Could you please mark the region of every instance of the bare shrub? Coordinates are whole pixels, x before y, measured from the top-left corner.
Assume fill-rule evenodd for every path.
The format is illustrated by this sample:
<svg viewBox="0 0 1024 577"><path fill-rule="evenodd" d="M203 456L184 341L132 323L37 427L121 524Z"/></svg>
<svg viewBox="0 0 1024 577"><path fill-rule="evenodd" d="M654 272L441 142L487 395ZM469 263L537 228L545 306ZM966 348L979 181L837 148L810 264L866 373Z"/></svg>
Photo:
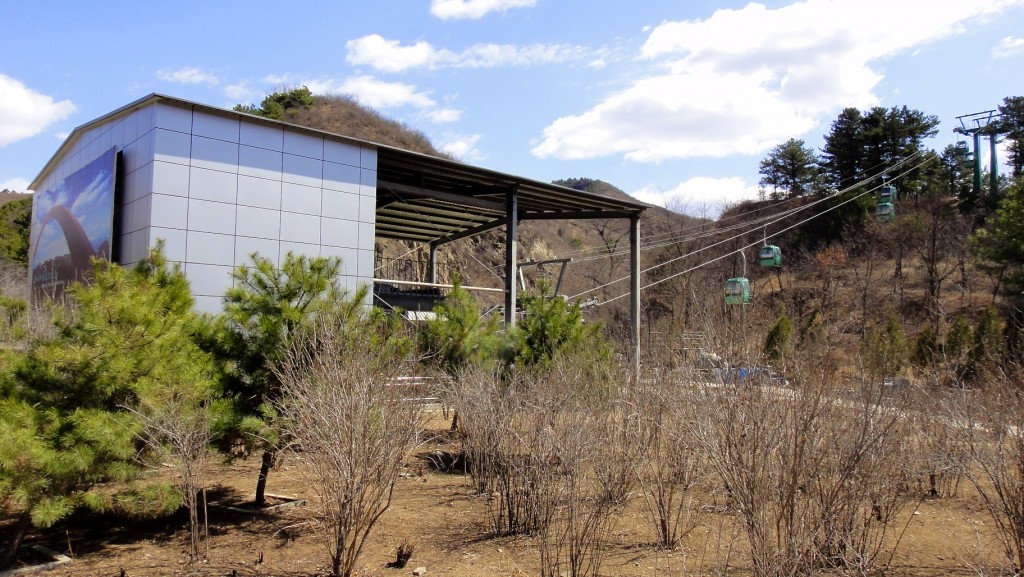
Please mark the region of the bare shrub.
<svg viewBox="0 0 1024 577"><path fill-rule="evenodd" d="M414 367L394 338L372 325L350 320L346 323L322 321L316 323L289 349L278 371L283 387L283 394L278 406L293 444L293 451L308 484L319 496L319 506L312 511L310 520L328 548L333 576L344 577L351 575L372 528L390 505L403 460L418 442L421 425L421 409L418 403L404 401L395 378Z"/></svg>
<svg viewBox="0 0 1024 577"><path fill-rule="evenodd" d="M9 262L0 261L0 342L6 348L13 350L26 351L33 339L53 337L56 331L49 308L51 304L31 306L28 279L28 272L25 267Z"/></svg>
<svg viewBox="0 0 1024 577"><path fill-rule="evenodd" d="M557 355L550 369L530 376L527 406L534 408L528 417L540 443L534 446L547 452L546 463L551 475L548 480L551 495L541 503L547 507L542 516L546 521L539 529L541 575L547 577L599 575L612 514L626 502L632 485L632 464L638 444L629 426L635 421L630 411L622 412L621 396L625 383L623 374L607 363L596 361L584 352Z"/></svg>
<svg viewBox="0 0 1024 577"><path fill-rule="evenodd" d="M474 483L479 491L489 495L489 509L493 530L497 535L530 534L546 527L553 509L554 497L553 485L562 461L556 446L555 429L549 424L557 421L558 414L546 414L550 409L551 399L537 398L537 384L545 381L516 371L503 375L483 370L476 370L464 377L455 399L456 411L460 414L465 454Z"/></svg>
<svg viewBox="0 0 1024 577"><path fill-rule="evenodd" d="M476 371L466 375L453 398L460 416L465 450L475 485L490 496L489 509L495 534L534 534L538 537L542 575L596 575L600 567L612 513L626 501L632 484L630 448L638 444L624 429L632 421L621 414L619 375L610 365L593 363L584 356L557 355L549 367L527 372L512 371L504 375Z"/></svg>
<svg viewBox="0 0 1024 577"><path fill-rule="evenodd" d="M949 414L958 448L954 456L958 456L962 474L977 491L986 511L994 523L996 536L1001 544L1008 574L1019 575L1024 569L1024 435L1024 396L1019 388L1000 383L989 390L977 391L962 391L958 398L950 402Z"/></svg>
<svg viewBox="0 0 1024 577"><path fill-rule="evenodd" d="M502 445L512 433L512 420L516 413L518 398L514 393L515 388L522 387L515 375L505 379L488 368L474 367L465 372L460 379L449 381L450 389L447 394L456 412L460 414L463 450L470 474L478 493L489 493L495 486L499 473L507 468L498 462L503 449ZM499 533L509 532L511 528L518 527L519 522L510 522L507 517L503 519L493 519L494 530Z"/></svg>
<svg viewBox="0 0 1024 577"><path fill-rule="evenodd" d="M938 389L916 392L912 405L913 410L907 412L908 428L915 432L904 441L910 446L910 452L914 460L908 463L908 469L912 469L919 494L928 498L950 498L958 495L960 482L963 477L961 473L961 464L965 455L961 455L962 445L957 439L955 428L950 426L942 391Z"/></svg>
<svg viewBox="0 0 1024 577"><path fill-rule="evenodd" d="M29 287L28 280L29 272L26 266L4 260L0 260L0 293L10 297L25 300L29 300Z"/></svg>
<svg viewBox="0 0 1024 577"><path fill-rule="evenodd" d="M415 548L415 544L407 537L405 537L396 549L395 560L387 565L390 568L404 568L413 555Z"/></svg>
<svg viewBox="0 0 1024 577"><path fill-rule="evenodd" d="M169 462L177 474L178 482L189 515L190 537L190 557L197 558L208 556L208 528L206 512L205 487L208 468L212 418L209 402L208 380L204 388L193 383L186 387L163 387L155 388L142 397L138 407L132 410L143 423L145 440L162 462ZM200 509L203 513L200 519Z"/></svg>
<svg viewBox="0 0 1024 577"><path fill-rule="evenodd" d="M575 575L597 575L603 556L603 546L613 503L597 484L594 473L597 439L593 436L599 426L600 415L584 408L575 407L555 416L549 423L552 455L548 458L544 468L551 476L547 482L548 496L543 500L545 524L538 528L541 575L545 577L558 577L564 574Z"/></svg>
<svg viewBox="0 0 1024 577"><path fill-rule="evenodd" d="M674 378L658 378L653 376L642 379L630 397L631 404L636 407L639 425L636 437L641 440L644 451L634 462L634 472L639 481L648 515L657 533L660 546L670 549L677 547L683 537L697 526L698 512L694 490L707 476L707 459L698 446L690 425L694 399L690 389Z"/></svg>
<svg viewBox="0 0 1024 577"><path fill-rule="evenodd" d="M815 351L815 362L797 363L791 389L744 382L697 386L700 409L694 421L694 433L740 515L749 546L755 576L802 575L823 567L839 567L863 573L876 569L887 547L896 546L886 538L908 500L901 448L905 425L900 398L888 396L883 386L864 379L850 391L841 390L829 350Z"/></svg>

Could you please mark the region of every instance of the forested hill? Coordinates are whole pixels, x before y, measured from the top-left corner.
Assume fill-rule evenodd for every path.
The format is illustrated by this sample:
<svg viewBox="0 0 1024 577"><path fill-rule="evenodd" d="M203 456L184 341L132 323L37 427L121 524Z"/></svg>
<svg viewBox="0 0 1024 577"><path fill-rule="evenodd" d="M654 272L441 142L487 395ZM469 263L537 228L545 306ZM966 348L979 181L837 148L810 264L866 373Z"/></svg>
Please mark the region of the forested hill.
<svg viewBox="0 0 1024 577"><path fill-rule="evenodd" d="M452 159L451 155L439 151L421 131L389 118L371 108L361 105L353 98L341 95L313 95L306 87L274 93L267 96L260 105L237 105L234 110L274 119L367 141L391 146L428 155Z"/></svg>

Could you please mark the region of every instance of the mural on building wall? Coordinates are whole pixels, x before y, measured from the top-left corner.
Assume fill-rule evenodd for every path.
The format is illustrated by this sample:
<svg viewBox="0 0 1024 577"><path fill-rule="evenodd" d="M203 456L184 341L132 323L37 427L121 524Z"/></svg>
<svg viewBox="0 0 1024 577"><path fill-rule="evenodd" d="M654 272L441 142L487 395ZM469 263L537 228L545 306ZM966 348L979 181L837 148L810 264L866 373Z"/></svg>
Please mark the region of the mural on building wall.
<svg viewBox="0 0 1024 577"><path fill-rule="evenodd" d="M45 298L59 298L67 287L77 281L87 282L92 276L92 258L110 259L113 234L113 218L117 155L116 148L111 148L95 160L69 176L52 188L34 195L30 257L32 295L34 299Z"/></svg>

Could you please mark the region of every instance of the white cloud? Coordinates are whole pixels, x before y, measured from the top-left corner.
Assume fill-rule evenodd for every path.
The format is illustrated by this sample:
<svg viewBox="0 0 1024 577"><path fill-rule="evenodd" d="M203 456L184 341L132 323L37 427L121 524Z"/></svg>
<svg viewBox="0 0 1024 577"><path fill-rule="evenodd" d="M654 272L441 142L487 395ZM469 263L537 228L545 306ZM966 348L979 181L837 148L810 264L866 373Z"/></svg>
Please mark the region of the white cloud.
<svg viewBox="0 0 1024 577"><path fill-rule="evenodd" d="M340 79L325 78L300 80L291 75L264 76L264 82L276 84L278 88L304 86L313 93L322 95L339 94L354 97L360 104L380 110L410 107L416 110L418 114L432 122L439 124L455 122L461 118L462 111L454 108L443 108L427 93L410 84L384 81L369 75L361 75Z"/></svg>
<svg viewBox="0 0 1024 577"><path fill-rule="evenodd" d="M0 149L10 144L39 134L55 122L66 119L78 109L70 100L55 101L52 97L33 91L16 79L0 74Z"/></svg>
<svg viewBox="0 0 1024 577"><path fill-rule="evenodd" d="M745 180L739 177L720 178L696 177L680 183L670 190L659 189L647 187L629 194L643 202L668 208L672 210L700 217L716 218L728 207L746 200L757 200L758 190L756 186L748 184Z"/></svg>
<svg viewBox="0 0 1024 577"><path fill-rule="evenodd" d="M399 72L416 68L436 69L447 68L491 68L499 66L521 66L557 63L588 57L589 51L582 47L563 44L534 44L522 46L502 44L477 44L458 52L433 47L430 43L422 41L409 45L402 45L398 40L389 40L376 33L346 42L347 51L346 60L351 65L366 65L384 72Z"/></svg>
<svg viewBox="0 0 1024 577"><path fill-rule="evenodd" d="M559 118L547 126L531 151L537 156L567 159L620 155L637 162L655 162L672 158L705 157L762 153L787 138L803 135L843 106L868 107L879 103L874 91L883 77L871 65L895 54L910 51L923 44L959 33L970 19L999 12L1009 6L1024 4L1024 0L952 1L931 2L925 10L919 2L904 0L804 0L773 10L755 2L736 10L718 10L706 19L666 22L652 28L639 56L658 70L580 114Z"/></svg>
<svg viewBox="0 0 1024 577"><path fill-rule="evenodd" d="M399 41L386 39L378 34L372 34L357 39L346 41L347 50L346 61L354 65L368 65L379 70L390 72L399 72L410 68L427 67L437 56L437 51L428 43L422 41L412 45L402 46Z"/></svg>
<svg viewBox="0 0 1024 577"><path fill-rule="evenodd" d="M359 102L369 107L382 109L409 106L426 110L432 109L437 103L424 92L417 91L416 87L409 84L394 82L386 82L367 75L348 77L342 81L330 80L317 80L309 81L302 83L314 93L325 94L340 93L354 96Z"/></svg>
<svg viewBox="0 0 1024 577"><path fill-rule="evenodd" d="M263 79L263 82L271 85L278 86L285 86L289 85L293 83L291 75L286 73L278 75L270 74L266 75Z"/></svg>
<svg viewBox="0 0 1024 577"><path fill-rule="evenodd" d="M0 183L0 190L8 190L18 192L24 192L29 190L30 181L28 179L20 177L15 177Z"/></svg>
<svg viewBox="0 0 1024 577"><path fill-rule="evenodd" d="M447 108L442 109L436 109L427 111L427 116L432 122L440 124L456 122L462 117L462 110Z"/></svg>
<svg viewBox="0 0 1024 577"><path fill-rule="evenodd" d="M614 95L584 114L560 118L543 130L542 140L531 150L536 156L576 159L619 154L630 160L641 162L657 162L671 158L708 156L715 157L738 153L755 154L773 146L782 135L807 131L815 125L815 118L788 104L777 95L750 82L750 77L739 74L717 74L703 67L681 74L657 76L644 79L619 94Z"/></svg>
<svg viewBox="0 0 1024 577"><path fill-rule="evenodd" d="M259 97L262 93L249 87L247 83L243 82L238 83L225 86L224 91L225 96L235 102L250 102Z"/></svg>
<svg viewBox="0 0 1024 577"><path fill-rule="evenodd" d="M472 161L476 162L486 159L485 155L476 147L483 135L478 134L467 135L461 134L446 134L441 137L438 148L447 153L462 161Z"/></svg>
<svg viewBox="0 0 1024 577"><path fill-rule="evenodd" d="M189 67L176 70L161 70L157 72L158 79L168 82L182 84L204 84L215 85L219 83L219 79L214 75L194 67Z"/></svg>
<svg viewBox="0 0 1024 577"><path fill-rule="evenodd" d="M994 57L999 58L1005 58L1024 53L1024 38L1008 36L1003 38L996 47L992 51Z"/></svg>
<svg viewBox="0 0 1024 577"><path fill-rule="evenodd" d="M302 82L315 94L342 94L352 96L361 104L379 110L412 107L430 121L441 124L457 121L461 117L462 111L451 108L439 108L437 102L425 92L420 91L413 85L404 83L383 81L368 75L348 77L343 80L310 80Z"/></svg>
<svg viewBox="0 0 1024 577"><path fill-rule="evenodd" d="M522 8L533 7L537 0L432 0L430 10L431 14L443 20L452 19L479 19L491 12L503 12L513 8Z"/></svg>

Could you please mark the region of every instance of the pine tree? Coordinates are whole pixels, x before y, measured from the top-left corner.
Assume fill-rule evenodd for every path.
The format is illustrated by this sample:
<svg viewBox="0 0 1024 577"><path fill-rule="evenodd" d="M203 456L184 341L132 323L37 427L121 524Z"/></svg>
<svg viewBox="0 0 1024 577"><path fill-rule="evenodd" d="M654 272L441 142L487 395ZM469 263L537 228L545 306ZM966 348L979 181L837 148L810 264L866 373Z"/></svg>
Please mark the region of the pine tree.
<svg viewBox="0 0 1024 577"><path fill-rule="evenodd" d="M92 285L75 285L69 292L72 307L58 322L58 333L53 339L36 343L16 364L0 403L0 497L19 519L3 563L11 562L29 526L48 527L78 507L108 508L108 500L94 491L98 482L130 479L139 468L137 441L144 438L144 429L136 411L142 399L151 398L149 392L192 384L208 387L212 365L198 350L191 338L194 319L188 283L180 269L168 267L159 248L147 259L131 270L97 261ZM181 500L166 501L166 495L156 492L164 502L138 505L144 509L149 506L177 507Z"/></svg>
<svg viewBox="0 0 1024 577"><path fill-rule="evenodd" d="M977 378L993 368L1000 361L1003 348L1003 340L1002 327L997 312L992 305L984 309L978 319L977 325L973 334L973 342L968 355L970 364L969 374L970 378Z"/></svg>
<svg viewBox="0 0 1024 577"><path fill-rule="evenodd" d="M863 142L862 119L860 111L855 108L845 108L832 124L829 132L825 137L825 144L822 150L822 165L826 176L831 185L840 190L848 187L861 178Z"/></svg>
<svg viewBox="0 0 1024 577"><path fill-rule="evenodd" d="M1002 291L1016 301L1024 291L1024 179L1019 179L1008 189L1005 197L1001 200L994 216L990 218L983 228L978 230L972 238L982 268L1002 278Z"/></svg>
<svg viewBox="0 0 1024 577"><path fill-rule="evenodd" d="M450 293L434 310L435 318L427 322L419 334L420 349L426 361L444 370L449 376L456 378L469 366L493 360L500 346L498 335L498 321L496 317L483 317L480 308L468 291L457 284Z"/></svg>
<svg viewBox="0 0 1024 577"><path fill-rule="evenodd" d="M332 313L342 300L342 292L338 284L341 261L335 257L310 257L289 253L278 268L267 258L253 253L251 265L242 265L233 271L234 286L225 295L225 309L206 345L220 358L226 373L225 389L235 402L237 415L242 417L230 426L240 432L250 449L262 449L263 453L255 497L256 506L264 506L266 482L279 448L279 434L273 404L280 398L281 384L275 370L275 365L301 327L317 316Z"/></svg>
<svg viewBox="0 0 1024 577"><path fill-rule="evenodd" d="M305 85L299 88L283 91L277 91L265 97L259 106L239 104L234 107L234 111L261 116L277 120L286 120L288 116L299 110L309 109L314 103L314 98L310 90Z"/></svg>
<svg viewBox="0 0 1024 577"><path fill-rule="evenodd" d="M938 349L938 340L934 330L930 327L926 327L919 334L915 342L912 360L917 367L926 368L933 366L936 360Z"/></svg>
<svg viewBox="0 0 1024 577"><path fill-rule="evenodd" d="M600 325L585 325L580 307L558 296L551 295L549 287L542 283L535 294L522 297L523 319L509 334L505 362L521 367L547 366L559 352L583 352L594 355L594 360L607 359L611 352L610 346L602 334Z"/></svg>
<svg viewBox="0 0 1024 577"><path fill-rule="evenodd" d="M812 148L806 147L803 140L789 139L788 141L773 148L765 159L760 162L759 173L762 177L759 183L761 187L771 186L773 190L772 197L777 200L783 192L785 198L795 198L811 192L817 176L817 166L818 160Z"/></svg>
<svg viewBox="0 0 1024 577"><path fill-rule="evenodd" d="M1006 97L998 108L1000 114L999 127L1001 131L1005 133L1008 141L1007 163L1012 167L1012 178L1019 179L1024 173L1024 97L1020 96Z"/></svg>
<svg viewBox="0 0 1024 577"><path fill-rule="evenodd" d="M793 323L789 316L784 311L780 311L779 316L767 335L764 346L764 354L773 363L785 364L786 360L792 356L793 352L793 338L794 328Z"/></svg>
<svg viewBox="0 0 1024 577"><path fill-rule="evenodd" d="M906 362L908 355L908 348L902 326L896 317L890 317L883 327L874 327L868 331L861 343L861 357L868 375L877 378L897 375Z"/></svg>

